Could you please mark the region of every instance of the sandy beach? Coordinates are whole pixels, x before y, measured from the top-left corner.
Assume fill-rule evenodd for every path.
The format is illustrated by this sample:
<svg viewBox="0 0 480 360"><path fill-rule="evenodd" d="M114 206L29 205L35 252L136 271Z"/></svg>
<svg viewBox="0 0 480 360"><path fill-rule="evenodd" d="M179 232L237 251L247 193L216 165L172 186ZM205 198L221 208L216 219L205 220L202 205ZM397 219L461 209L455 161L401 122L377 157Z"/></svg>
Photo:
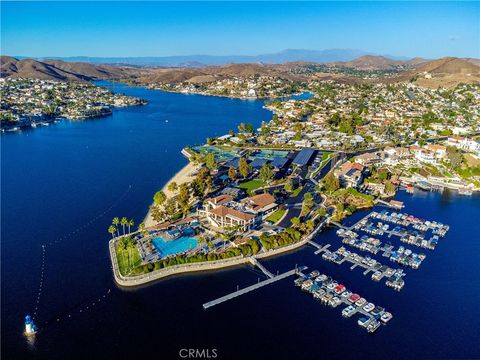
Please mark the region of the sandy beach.
<svg viewBox="0 0 480 360"><path fill-rule="evenodd" d="M184 183L190 182L195 178L190 174L195 173L200 169L200 165L195 165L191 162L190 162L173 176L164 186L161 190L163 191L168 198L172 197L175 194L167 189L168 185L172 182L176 182L178 186ZM144 220L145 226L147 227L151 227L155 225L154 221L149 210Z"/></svg>

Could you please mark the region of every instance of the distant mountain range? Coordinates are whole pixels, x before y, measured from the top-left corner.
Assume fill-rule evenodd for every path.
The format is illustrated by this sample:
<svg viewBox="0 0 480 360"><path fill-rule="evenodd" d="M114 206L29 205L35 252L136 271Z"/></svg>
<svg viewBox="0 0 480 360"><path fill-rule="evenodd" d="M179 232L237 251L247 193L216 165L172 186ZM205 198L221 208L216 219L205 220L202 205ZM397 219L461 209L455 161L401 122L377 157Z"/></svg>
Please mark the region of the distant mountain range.
<svg viewBox="0 0 480 360"><path fill-rule="evenodd" d="M62 60L72 62L83 62L99 64L124 64L136 66L188 67L211 66L217 66L235 63L285 64L284 63L300 61L311 62L326 62L349 61L365 55L378 55L376 54L354 49L338 49L316 50L292 49L288 49L276 53L251 56L238 55L226 56L198 55L157 57L87 57L83 56L71 57L48 57L48 59ZM405 60L408 58L403 58L386 55L386 57L397 60ZM46 58L37 58L37 60L42 60Z"/></svg>

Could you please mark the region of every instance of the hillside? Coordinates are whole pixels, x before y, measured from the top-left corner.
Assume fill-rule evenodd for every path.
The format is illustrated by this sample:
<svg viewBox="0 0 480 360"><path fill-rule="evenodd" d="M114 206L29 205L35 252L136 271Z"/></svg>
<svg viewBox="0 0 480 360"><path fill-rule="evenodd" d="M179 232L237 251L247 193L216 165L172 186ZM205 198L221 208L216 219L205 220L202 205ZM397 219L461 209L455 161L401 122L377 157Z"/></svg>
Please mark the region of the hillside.
<svg viewBox="0 0 480 360"><path fill-rule="evenodd" d="M417 69L420 73L426 71L426 72L438 74L451 74L449 75L458 74L478 74L479 70L479 66L467 60L458 58L448 57L435 60L431 61L424 64Z"/></svg>
<svg viewBox="0 0 480 360"><path fill-rule="evenodd" d="M414 70L401 75L398 79L400 81L416 78L415 83L420 86L433 88L442 87L453 87L460 83L480 83L480 66L473 61L471 61L476 59L465 59L449 57L439 59L426 62L420 65Z"/></svg>
<svg viewBox="0 0 480 360"><path fill-rule="evenodd" d="M69 81L86 81L108 79L119 79L126 78L139 74L141 70L129 67L121 67L75 62L67 62L59 60L51 60L39 61L31 59L25 59L19 60L15 58L7 56L0 56L0 77L27 78L34 78L46 80Z"/></svg>
<svg viewBox="0 0 480 360"><path fill-rule="evenodd" d="M344 62L338 62L330 64L336 66L341 66L354 69L361 70L384 70L393 69L399 66L407 64L405 61L395 60L381 56L365 55L350 61Z"/></svg>
<svg viewBox="0 0 480 360"><path fill-rule="evenodd" d="M1 77L20 77L66 81L117 80L125 80L131 83L141 85L164 84L172 84L185 82L196 83L206 83L222 79L243 78L254 76L269 76L291 80L307 80L312 77L321 80L332 80L349 83L356 83L364 81L343 71L342 68L346 68L367 71L393 71L395 76L387 78L378 78L371 81L396 82L415 80L417 85L435 88L439 86L450 87L462 82L467 83L480 82L480 67L478 59L464 59L448 57L435 60L427 60L419 58L414 58L406 61L396 60L381 56L365 55L350 61L346 61L326 63L304 62L300 61L281 64L269 64L247 63L231 64L219 66L207 66L167 68L141 68L123 65L103 65L81 62L68 62L60 60L42 60L24 59L20 60L7 56L1 56ZM317 64L325 67L317 71L309 72Z"/></svg>

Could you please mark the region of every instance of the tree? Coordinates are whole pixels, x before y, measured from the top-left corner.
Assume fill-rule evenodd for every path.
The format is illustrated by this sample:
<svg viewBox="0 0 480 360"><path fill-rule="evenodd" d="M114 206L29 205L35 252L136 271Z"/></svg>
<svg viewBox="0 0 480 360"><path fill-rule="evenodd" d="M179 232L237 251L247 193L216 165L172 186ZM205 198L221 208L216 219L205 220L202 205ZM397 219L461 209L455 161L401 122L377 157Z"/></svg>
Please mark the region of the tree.
<svg viewBox="0 0 480 360"><path fill-rule="evenodd" d="M261 168L259 174L260 179L262 179L265 183L270 184L270 183L274 176L273 169L273 168L270 164L266 163Z"/></svg>
<svg viewBox="0 0 480 360"><path fill-rule="evenodd" d="M447 157L449 160L453 169L458 168L462 164L463 160L463 156L462 151L454 147L449 146L448 148L447 146Z"/></svg>
<svg viewBox="0 0 480 360"><path fill-rule="evenodd" d="M232 167L230 167L228 171L228 175L231 180L234 181L236 178L236 170Z"/></svg>
<svg viewBox="0 0 480 360"><path fill-rule="evenodd" d="M123 230L123 234L125 234L125 227L128 223L128 221L126 217L122 217L121 221L120 222L121 226L122 225Z"/></svg>
<svg viewBox="0 0 480 360"><path fill-rule="evenodd" d="M112 236L113 239L114 237L114 235L117 229L116 228L114 225L110 225L108 229L108 231Z"/></svg>
<svg viewBox="0 0 480 360"><path fill-rule="evenodd" d="M309 213L312 208L314 204L313 197L311 193L307 192L308 193L305 193L302 204L302 212L301 210L302 215L305 215Z"/></svg>
<svg viewBox="0 0 480 360"><path fill-rule="evenodd" d="M247 161L244 157L241 157L239 161L239 171L243 178L245 178L249 175L250 171L250 168Z"/></svg>
<svg viewBox="0 0 480 360"><path fill-rule="evenodd" d="M128 226L128 230L130 234L131 231L131 227L135 226L134 225L134 221L135 220L131 219L129 221L128 219L128 224L127 224Z"/></svg>
<svg viewBox="0 0 480 360"><path fill-rule="evenodd" d="M385 190L386 194L391 194L395 193L395 189L396 190L394 183L393 185L392 182L388 180L386 180L385 183Z"/></svg>
<svg viewBox="0 0 480 360"><path fill-rule="evenodd" d="M152 204L150 208L150 212L152 219L157 223L161 223L159 222L165 217L164 214L159 206L155 204ZM166 208L166 203L165 206ZM168 204L168 201L167 202Z"/></svg>
<svg viewBox="0 0 480 360"><path fill-rule="evenodd" d="M174 214L175 216L176 208L176 203L174 199L175 198L169 198L166 202L164 206L164 207L166 214L169 218L173 217Z"/></svg>
<svg viewBox="0 0 480 360"><path fill-rule="evenodd" d="M174 181L173 181L168 185L167 189L171 192L173 193L177 191L178 186L176 182Z"/></svg>
<svg viewBox="0 0 480 360"><path fill-rule="evenodd" d="M332 126L338 126L341 120L340 114L339 113L335 113L326 121Z"/></svg>
<svg viewBox="0 0 480 360"><path fill-rule="evenodd" d="M112 225L114 225L117 231L117 236L119 236L120 235L118 230L118 226L120 223L120 221L118 217L114 217L112 221Z"/></svg>
<svg viewBox="0 0 480 360"><path fill-rule="evenodd" d="M154 196L154 198L153 198L155 203L160 206L165 202L166 198L166 196L164 192L162 191L157 191Z"/></svg>
<svg viewBox="0 0 480 360"><path fill-rule="evenodd" d="M325 177L324 179L324 183L326 191L331 193L339 189L340 185L339 186L339 181L336 177L333 172L329 172Z"/></svg>
<svg viewBox="0 0 480 360"><path fill-rule="evenodd" d="M254 129L252 124L251 123L247 123L245 127L245 132L250 133L254 133Z"/></svg>
<svg viewBox="0 0 480 360"><path fill-rule="evenodd" d="M297 130L293 138L294 141L300 141L302 138L302 132L301 130Z"/></svg>
<svg viewBox="0 0 480 360"><path fill-rule="evenodd" d="M314 231L313 230L315 226L314 222L311 219L306 221L305 226L308 232Z"/></svg>
<svg viewBox="0 0 480 360"><path fill-rule="evenodd" d="M323 217L326 215L326 209L323 207L319 207L316 211L317 215Z"/></svg>
<svg viewBox="0 0 480 360"><path fill-rule="evenodd" d="M205 162L206 166L209 170L211 170L215 169L217 165L216 162L214 154L209 152L206 156L205 158Z"/></svg>
<svg viewBox="0 0 480 360"><path fill-rule="evenodd" d="M300 219L298 217L294 217L291 219L291 223L293 227L297 227L300 223Z"/></svg>
<svg viewBox="0 0 480 360"><path fill-rule="evenodd" d="M186 183L181 185L180 184L179 193L177 199L178 204L182 210L182 211L184 215L189 211L190 199L190 193L188 185Z"/></svg>
<svg viewBox="0 0 480 360"><path fill-rule="evenodd" d="M294 189L294 187L293 180L291 178L287 178L287 179L284 186L284 190L289 193L292 193Z"/></svg>
<svg viewBox="0 0 480 360"><path fill-rule="evenodd" d="M191 186L194 196L201 197L203 197L206 191L210 191L212 187L212 177L210 176L210 172L206 167L202 167L198 172L195 178L191 183Z"/></svg>
<svg viewBox="0 0 480 360"><path fill-rule="evenodd" d="M338 130L340 132L345 133L349 135L353 135L354 131L353 130L352 125L350 120L344 119L339 123Z"/></svg>
<svg viewBox="0 0 480 360"><path fill-rule="evenodd" d="M269 136L271 132L270 129L267 124L263 121L262 122L261 131L261 135L264 136Z"/></svg>

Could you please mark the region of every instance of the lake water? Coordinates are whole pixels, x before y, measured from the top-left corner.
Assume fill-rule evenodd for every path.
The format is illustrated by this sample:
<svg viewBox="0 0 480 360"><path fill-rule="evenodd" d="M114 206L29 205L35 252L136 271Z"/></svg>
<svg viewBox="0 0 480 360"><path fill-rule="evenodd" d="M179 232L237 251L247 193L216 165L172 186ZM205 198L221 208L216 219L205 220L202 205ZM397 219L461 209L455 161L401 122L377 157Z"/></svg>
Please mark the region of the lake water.
<svg viewBox="0 0 480 360"><path fill-rule="evenodd" d="M290 270L296 263L325 272L371 301L387 308L395 317L371 336L357 325L355 320L341 318L341 309L327 308L293 286L293 277L204 311L202 303L264 278L262 273L248 266L210 273L176 276L139 289L118 289L113 283L107 245L110 236L106 230L113 216L126 216L138 223L143 219L154 194L186 161L180 153L182 146L204 143L206 137L222 135L242 122L251 122L257 126L272 115L262 107L263 102L169 93L117 85L111 89L147 99L150 105L116 110L111 117L81 122L67 122L1 137L1 182L2 359L135 358L146 356L175 360L181 348L216 349L219 359L366 358L479 358L480 354L477 332L480 328L480 238L476 225L480 216L480 196L462 197L452 193L417 193L413 196L402 193L397 196L406 203L406 212L449 224L452 229L433 252L425 250L427 258L418 270L407 270L406 287L398 293L362 275L362 271L323 262L309 246L284 256L261 261L272 272ZM33 312L39 299L36 321L42 329L33 343L22 337L24 315ZM316 242L340 245L332 228L320 234ZM41 244L47 244L43 262ZM363 216L358 212L349 222ZM43 278L40 297L39 285Z"/></svg>

